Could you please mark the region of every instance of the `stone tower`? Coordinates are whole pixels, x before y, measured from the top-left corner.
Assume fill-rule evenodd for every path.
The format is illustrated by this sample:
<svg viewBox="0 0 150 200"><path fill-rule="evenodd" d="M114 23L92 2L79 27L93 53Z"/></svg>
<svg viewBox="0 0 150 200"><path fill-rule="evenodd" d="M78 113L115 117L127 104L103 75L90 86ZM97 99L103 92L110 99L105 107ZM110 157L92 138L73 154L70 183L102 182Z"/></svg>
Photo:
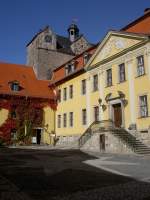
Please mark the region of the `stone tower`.
<svg viewBox="0 0 150 200"><path fill-rule="evenodd" d="M87 49L92 46L91 45L84 37L84 36L79 34L79 30L76 24L71 24L68 29L69 37L66 37L58 35L52 31L52 29L48 26L38 32L27 45L27 65L33 66L33 68L38 79L47 80L47 79L51 79L53 69L63 64L74 57L74 56L79 54Z"/></svg>

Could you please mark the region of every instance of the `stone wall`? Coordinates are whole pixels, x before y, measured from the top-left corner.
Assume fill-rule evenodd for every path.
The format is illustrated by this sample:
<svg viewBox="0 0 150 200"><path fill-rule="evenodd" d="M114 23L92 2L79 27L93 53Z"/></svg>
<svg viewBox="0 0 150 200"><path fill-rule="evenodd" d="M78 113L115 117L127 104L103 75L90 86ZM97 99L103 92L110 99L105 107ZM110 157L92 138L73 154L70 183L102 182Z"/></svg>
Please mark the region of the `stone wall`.
<svg viewBox="0 0 150 200"><path fill-rule="evenodd" d="M85 51L89 48L91 47L91 46L86 39L82 36L82 37L73 43L71 44L71 48L73 52L77 55Z"/></svg>
<svg viewBox="0 0 150 200"><path fill-rule="evenodd" d="M111 132L106 132L102 133L94 133L92 137L83 145L81 149L84 150L99 152L114 153L133 153L135 152L131 152L133 151L127 147L125 143L124 145L121 140L118 139L118 138L111 134ZM100 135L101 135L104 134L105 136L105 151L101 149L100 144Z"/></svg>
<svg viewBox="0 0 150 200"><path fill-rule="evenodd" d="M56 39L56 35L50 28L46 28L45 30L38 34L34 40L27 46L27 65L32 66L35 72L38 79L50 79L50 75L53 69L54 68L61 65L71 59L73 56L68 54L62 53L57 51L56 43L57 43ZM45 37L47 36L51 37L51 41L47 42L45 41Z"/></svg>
<svg viewBox="0 0 150 200"><path fill-rule="evenodd" d="M73 56L59 52L51 50L39 49L38 50L38 58L36 66L34 68L38 69L37 70L37 75L38 79L50 79L52 74L52 70L57 67L70 60Z"/></svg>
<svg viewBox="0 0 150 200"><path fill-rule="evenodd" d="M150 126L149 129L145 130L140 130L136 131L133 133L131 134L135 135L136 138L146 145L150 147Z"/></svg>
<svg viewBox="0 0 150 200"><path fill-rule="evenodd" d="M81 135L71 135L69 136L58 136L58 140L59 139L56 145L59 146L71 147L75 147L78 148L79 146L78 145L78 141Z"/></svg>

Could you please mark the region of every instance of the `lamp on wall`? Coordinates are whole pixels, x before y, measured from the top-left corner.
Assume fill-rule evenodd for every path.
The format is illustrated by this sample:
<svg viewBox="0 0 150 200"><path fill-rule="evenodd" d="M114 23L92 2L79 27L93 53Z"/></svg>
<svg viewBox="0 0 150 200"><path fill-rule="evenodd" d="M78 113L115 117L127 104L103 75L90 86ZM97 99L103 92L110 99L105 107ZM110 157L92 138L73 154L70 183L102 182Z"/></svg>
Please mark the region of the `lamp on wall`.
<svg viewBox="0 0 150 200"><path fill-rule="evenodd" d="M121 91L118 91L118 93L119 97L124 99L125 98L125 94Z"/></svg>
<svg viewBox="0 0 150 200"><path fill-rule="evenodd" d="M102 101L101 97L100 99L99 97L98 102L101 106Z"/></svg>
<svg viewBox="0 0 150 200"><path fill-rule="evenodd" d="M107 107L105 104L102 104L102 99L100 98L99 97L98 102L100 106L101 108L102 106L102 110L105 111Z"/></svg>

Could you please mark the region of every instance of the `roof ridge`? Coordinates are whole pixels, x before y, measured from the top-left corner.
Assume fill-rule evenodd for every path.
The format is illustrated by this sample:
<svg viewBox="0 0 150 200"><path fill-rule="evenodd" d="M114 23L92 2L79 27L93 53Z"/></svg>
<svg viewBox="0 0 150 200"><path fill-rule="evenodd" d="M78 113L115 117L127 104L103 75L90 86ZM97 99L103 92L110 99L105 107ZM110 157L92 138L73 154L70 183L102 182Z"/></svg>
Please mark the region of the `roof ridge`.
<svg viewBox="0 0 150 200"><path fill-rule="evenodd" d="M133 25L144 19L149 16L150 16L150 12L147 13L141 16L129 23L127 25L120 29L121 30L125 30L129 28Z"/></svg>
<svg viewBox="0 0 150 200"><path fill-rule="evenodd" d="M5 62L1 61L3 62L0 61L0 64L4 64L13 65L17 67L21 67L19 66L26 68L33 68L33 66L22 64L16 63L18 64L14 63L7 62L3 61Z"/></svg>

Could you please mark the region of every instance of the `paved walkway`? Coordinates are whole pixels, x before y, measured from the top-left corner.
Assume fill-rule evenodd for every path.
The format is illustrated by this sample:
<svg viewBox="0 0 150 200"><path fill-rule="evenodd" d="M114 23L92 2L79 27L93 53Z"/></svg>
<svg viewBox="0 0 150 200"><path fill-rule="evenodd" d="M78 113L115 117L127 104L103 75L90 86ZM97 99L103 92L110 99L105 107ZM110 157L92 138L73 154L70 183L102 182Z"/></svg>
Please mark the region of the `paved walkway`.
<svg viewBox="0 0 150 200"><path fill-rule="evenodd" d="M150 200L150 157L146 157L133 155L121 155L105 154L86 152L82 152L78 150L51 150L15 149L0 149L0 200L135 200Z"/></svg>
<svg viewBox="0 0 150 200"><path fill-rule="evenodd" d="M93 155L97 157L97 159L89 160L85 161L85 163L103 170L111 172L115 174L121 175L133 178L137 180L148 182L150 182L150 156L142 156L134 154L129 155L123 154L105 154L90 152L86 152L90 155Z"/></svg>

